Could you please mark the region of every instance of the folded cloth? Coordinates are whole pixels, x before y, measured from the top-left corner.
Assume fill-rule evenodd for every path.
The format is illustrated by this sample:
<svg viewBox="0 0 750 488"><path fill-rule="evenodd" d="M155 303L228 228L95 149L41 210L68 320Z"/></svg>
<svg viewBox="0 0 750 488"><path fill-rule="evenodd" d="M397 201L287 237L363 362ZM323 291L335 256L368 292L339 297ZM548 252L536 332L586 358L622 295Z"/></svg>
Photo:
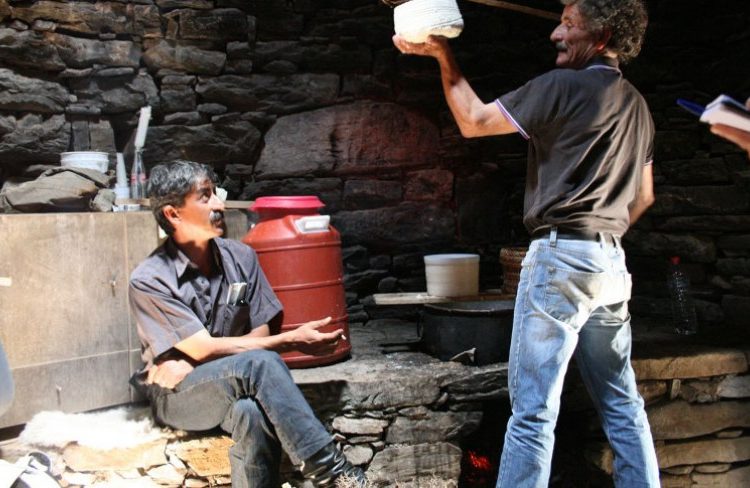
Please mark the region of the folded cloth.
<svg viewBox="0 0 750 488"><path fill-rule="evenodd" d="M0 459L0 488L60 488L59 484L50 472L51 466L51 462L48 456L41 452L32 452L27 455L20 458L13 464Z"/></svg>

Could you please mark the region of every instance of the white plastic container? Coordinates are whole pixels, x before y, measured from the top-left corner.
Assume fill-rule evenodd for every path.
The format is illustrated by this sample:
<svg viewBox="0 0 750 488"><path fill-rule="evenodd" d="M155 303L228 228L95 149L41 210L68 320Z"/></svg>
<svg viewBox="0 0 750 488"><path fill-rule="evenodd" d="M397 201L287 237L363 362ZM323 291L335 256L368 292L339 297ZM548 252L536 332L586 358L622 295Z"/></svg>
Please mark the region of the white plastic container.
<svg viewBox="0 0 750 488"><path fill-rule="evenodd" d="M95 151L76 151L61 153L61 166L66 167L72 167L97 170L104 173L108 170L109 162L108 153Z"/></svg>
<svg viewBox="0 0 750 488"><path fill-rule="evenodd" d="M114 191L117 199L129 199L130 197L130 188L127 186L115 186Z"/></svg>
<svg viewBox="0 0 750 488"><path fill-rule="evenodd" d="M393 9L394 15L394 27L395 33L412 43L424 43L429 35L441 36L451 38L457 37L462 32L464 25L462 17L455 0L411 0L397 6Z"/></svg>
<svg viewBox="0 0 750 488"><path fill-rule="evenodd" d="M451 297L477 295L479 291L479 254L436 254L424 256L427 291L428 295Z"/></svg>

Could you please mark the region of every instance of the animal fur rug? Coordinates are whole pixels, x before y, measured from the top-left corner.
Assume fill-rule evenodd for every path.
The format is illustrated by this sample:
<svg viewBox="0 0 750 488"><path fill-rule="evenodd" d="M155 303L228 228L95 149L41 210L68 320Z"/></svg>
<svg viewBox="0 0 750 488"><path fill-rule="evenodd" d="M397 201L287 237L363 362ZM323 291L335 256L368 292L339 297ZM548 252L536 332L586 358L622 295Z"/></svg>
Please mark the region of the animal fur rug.
<svg viewBox="0 0 750 488"><path fill-rule="evenodd" d="M101 450L107 450L117 448L127 448L155 440L164 434L153 422L148 408L120 408L88 413L68 414L58 411L44 411L37 414L27 423L18 440L25 444L37 446L62 448L73 442L83 446Z"/></svg>

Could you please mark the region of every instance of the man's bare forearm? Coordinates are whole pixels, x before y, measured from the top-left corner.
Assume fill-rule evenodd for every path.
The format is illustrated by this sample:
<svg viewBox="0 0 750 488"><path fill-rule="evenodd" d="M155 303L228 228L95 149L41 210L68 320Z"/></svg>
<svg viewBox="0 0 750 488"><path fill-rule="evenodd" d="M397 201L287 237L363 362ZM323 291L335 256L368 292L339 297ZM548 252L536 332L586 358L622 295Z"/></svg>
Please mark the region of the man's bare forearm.
<svg viewBox="0 0 750 488"><path fill-rule="evenodd" d="M175 347L197 361L204 362L221 357L237 354L251 350L260 349L270 350L281 352L292 349L295 343L293 331L288 331L280 334L267 336L248 334L242 336L228 337L213 337L207 332L202 331L178 343Z"/></svg>
<svg viewBox="0 0 750 488"><path fill-rule="evenodd" d="M332 318L328 317L323 319L308 322L294 329L279 334L271 335L267 324L262 325L249 333L241 336L225 337L213 337L204 329L177 343L174 347L187 355L195 361L203 362L222 357L257 349L273 350L280 353L292 350L307 350L315 354L317 347L324 351L336 343L343 333L341 329L330 332L320 332L320 328L330 324Z"/></svg>
<svg viewBox="0 0 750 488"><path fill-rule="evenodd" d="M417 44L409 43L396 34L393 39L395 46L404 54L428 56L435 58L440 66L442 84L446 100L463 137L476 137L511 133L517 130L492 103L486 104L479 98L462 73L454 57L446 39L439 36L429 36L425 43Z"/></svg>
<svg viewBox="0 0 750 488"><path fill-rule="evenodd" d="M466 137L470 137L475 132L474 123L472 116L472 108L476 103L483 104L460 70L451 51L446 49L437 59L440 66L441 80L445 98L450 109L462 134Z"/></svg>

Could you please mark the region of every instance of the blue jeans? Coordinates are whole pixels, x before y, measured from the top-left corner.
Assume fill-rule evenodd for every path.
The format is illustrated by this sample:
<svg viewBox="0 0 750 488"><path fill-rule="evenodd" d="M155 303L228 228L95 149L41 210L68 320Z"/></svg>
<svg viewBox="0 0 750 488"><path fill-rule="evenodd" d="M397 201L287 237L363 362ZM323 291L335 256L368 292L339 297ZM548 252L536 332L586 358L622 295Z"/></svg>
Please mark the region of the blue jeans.
<svg viewBox="0 0 750 488"><path fill-rule="evenodd" d="M332 438L316 417L292 378L287 367L276 353L263 350L254 350L218 359L199 365L172 390L152 385L146 389L152 404L155 418L162 423L178 429L191 430L208 430L218 426L230 433L235 443L230 450L230 460L232 471L232 484L234 488L279 487L279 467L281 448L285 450L295 464L307 459L331 442Z"/></svg>
<svg viewBox="0 0 750 488"><path fill-rule="evenodd" d="M14 394L14 386L12 374L2 345L0 342L0 415L3 415L10 407L12 403Z"/></svg>
<svg viewBox="0 0 750 488"><path fill-rule="evenodd" d="M657 459L643 402L637 391L634 373L630 363L631 341L630 318L627 306L631 290L631 279L626 268L624 254L618 236L600 235L599 241L558 239L554 231L550 236L533 240L523 262L516 300L509 364L509 388L512 412L507 428L497 487L508 488L544 487L548 485L554 440L554 430L559 411L562 386L569 361L574 353L584 383L593 401L614 454L614 480L617 487L660 487Z"/></svg>

